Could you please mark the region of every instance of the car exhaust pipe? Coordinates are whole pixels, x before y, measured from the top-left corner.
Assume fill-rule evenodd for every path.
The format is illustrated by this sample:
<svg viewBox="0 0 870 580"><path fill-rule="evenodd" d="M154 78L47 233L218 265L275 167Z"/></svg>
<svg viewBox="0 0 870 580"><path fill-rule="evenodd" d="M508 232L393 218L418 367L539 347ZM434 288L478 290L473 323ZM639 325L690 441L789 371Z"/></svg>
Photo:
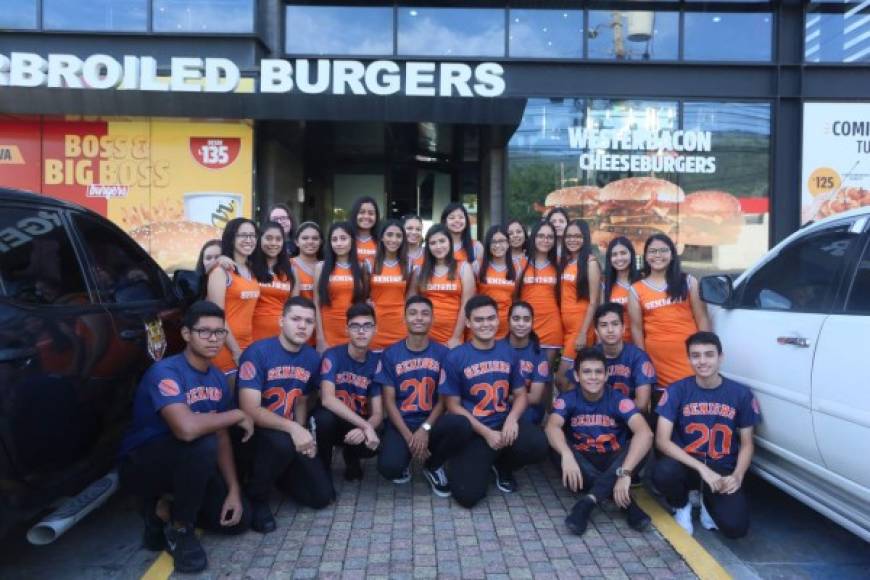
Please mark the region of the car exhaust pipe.
<svg viewBox="0 0 870 580"><path fill-rule="evenodd" d="M103 504L118 489L119 483L117 471L112 471L100 479L95 481L75 497L66 500L52 513L29 530L26 536L30 543L36 545L46 545L54 541L95 509Z"/></svg>

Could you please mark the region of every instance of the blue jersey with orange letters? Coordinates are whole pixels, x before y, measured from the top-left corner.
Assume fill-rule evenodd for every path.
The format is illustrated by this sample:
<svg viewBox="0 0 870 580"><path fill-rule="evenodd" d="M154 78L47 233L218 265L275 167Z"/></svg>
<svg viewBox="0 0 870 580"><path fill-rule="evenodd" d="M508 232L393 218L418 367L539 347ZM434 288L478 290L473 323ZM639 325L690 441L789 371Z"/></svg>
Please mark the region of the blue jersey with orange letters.
<svg viewBox="0 0 870 580"><path fill-rule="evenodd" d="M521 375L528 391L532 384L539 382L548 383L550 375L549 362L544 350L539 348L536 350L533 343L530 341L525 347L519 348L511 347L517 355ZM540 424L544 415L544 406L540 404L534 405L530 404L523 415L523 419L536 424ZM509 338L502 339L510 345Z"/></svg>
<svg viewBox="0 0 870 580"><path fill-rule="evenodd" d="M238 385L240 389L252 389L260 391L262 396L262 406L275 413L291 420L295 418L294 411L298 398L307 396L319 387L319 372L321 360L315 349L304 344L298 352L291 352L283 347L278 336L255 342L245 350L241 357L238 375Z"/></svg>
<svg viewBox="0 0 870 580"><path fill-rule="evenodd" d="M489 428L500 429L511 409L510 395L514 390L525 386L525 382L519 370L518 358L512 347L500 340L490 350L477 349L470 341L451 350L445 359L438 391L440 396L459 396L462 404L474 417Z"/></svg>
<svg viewBox="0 0 870 580"><path fill-rule="evenodd" d="M375 379L381 389L386 386L394 388L397 407L408 428L414 430L424 422L437 402L437 385L440 378L441 364L449 352L448 348L434 341L430 341L426 349L418 352L408 349L405 339L393 344L382 352L379 368Z"/></svg>
<svg viewBox="0 0 870 580"><path fill-rule="evenodd" d="M735 467L740 445L739 429L756 425L760 419L760 410L757 400L747 386L722 376L722 383L717 387L710 389L699 386L694 375L675 382L663 393L656 410L660 416L674 423L672 441L699 460L728 471Z"/></svg>
<svg viewBox="0 0 870 580"><path fill-rule="evenodd" d="M380 357L377 353L367 351L365 361L360 363L349 355L347 343L329 349L324 353L320 368L321 381L328 381L334 383L336 397L359 416L367 418L370 414L370 399L380 395L379 385L373 381Z"/></svg>
<svg viewBox="0 0 870 580"><path fill-rule="evenodd" d="M120 456L124 456L136 448L154 439L172 434L171 430L160 412L167 405L179 403L186 404L193 413L225 412L231 408L231 395L225 376L217 367L210 365L206 371L202 372L191 366L183 352L154 363L143 376L138 386L133 402L133 421L121 444Z"/></svg>
<svg viewBox="0 0 870 580"><path fill-rule="evenodd" d="M639 412L633 401L620 392L605 386L601 397L596 401L589 401L584 395L580 386L576 384L573 390L560 394L553 404L553 413L563 418L571 438L571 446L580 453L595 454L602 454L620 451L626 444L631 431L627 425L630 418Z"/></svg>
<svg viewBox="0 0 870 580"><path fill-rule="evenodd" d="M625 343L619 355L614 358L606 357L607 381L610 386L627 397L634 399L637 387L645 384L654 385L657 381L655 369L648 355L641 349L632 343ZM603 353L603 346L599 344L596 348Z"/></svg>

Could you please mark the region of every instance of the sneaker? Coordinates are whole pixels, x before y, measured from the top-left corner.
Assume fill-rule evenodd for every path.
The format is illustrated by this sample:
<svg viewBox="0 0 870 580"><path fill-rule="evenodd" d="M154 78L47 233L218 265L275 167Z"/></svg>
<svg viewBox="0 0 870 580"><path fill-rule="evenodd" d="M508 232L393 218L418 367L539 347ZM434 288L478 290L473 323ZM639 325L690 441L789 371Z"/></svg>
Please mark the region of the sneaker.
<svg viewBox="0 0 870 580"><path fill-rule="evenodd" d="M719 529L712 517L707 510L703 500L700 503L701 512L700 510L700 522L703 528L707 530L714 530Z"/></svg>
<svg viewBox="0 0 870 580"><path fill-rule="evenodd" d="M692 507L691 503L687 502L686 505L675 510L674 515L675 520L689 535L693 535L692 511Z"/></svg>
<svg viewBox="0 0 870 580"><path fill-rule="evenodd" d="M640 532L645 531L650 525L651 519L633 500L625 511L628 525L634 530Z"/></svg>
<svg viewBox="0 0 870 580"><path fill-rule="evenodd" d="M344 480L349 481L362 480L363 476L363 471L361 463L359 459L352 459L348 460L346 457L346 468L344 474Z"/></svg>
<svg viewBox="0 0 870 580"><path fill-rule="evenodd" d="M395 479L391 479L392 483L399 485L404 484L410 482L412 477L410 467L406 467L401 476L401 477Z"/></svg>
<svg viewBox="0 0 870 580"><path fill-rule="evenodd" d="M277 527L276 522L268 504L266 501L251 501L252 512L251 527L254 531L265 534L274 531Z"/></svg>
<svg viewBox="0 0 870 580"><path fill-rule="evenodd" d="M183 573L194 573L204 571L207 566L207 558L205 552L196 536L194 528L190 526L182 528L175 528L168 523L164 528L167 550L173 558L175 571Z"/></svg>
<svg viewBox="0 0 870 580"><path fill-rule="evenodd" d="M699 508L701 505L701 496L699 490L696 489L689 491L688 497L690 505L694 508Z"/></svg>
<svg viewBox="0 0 870 580"><path fill-rule="evenodd" d="M451 496L451 492L446 474L443 467L431 470L424 467L423 474L429 483L433 493L439 497L446 498Z"/></svg>
<svg viewBox="0 0 870 580"><path fill-rule="evenodd" d="M156 513L157 501L146 501L143 511L144 525L143 544L144 548L151 551L162 551L166 549L166 541L164 533L164 528L165 522L158 517Z"/></svg>
<svg viewBox="0 0 870 580"><path fill-rule="evenodd" d="M565 519L565 523L570 532L578 536L582 536L585 532L587 528L590 515L595 505L595 501L588 495L580 499L573 507L570 513Z"/></svg>
<svg viewBox="0 0 870 580"><path fill-rule="evenodd" d="M493 464L492 469L495 476L495 482L498 489L504 493L514 493L517 489L517 484L512 472L509 472L504 469L500 470Z"/></svg>

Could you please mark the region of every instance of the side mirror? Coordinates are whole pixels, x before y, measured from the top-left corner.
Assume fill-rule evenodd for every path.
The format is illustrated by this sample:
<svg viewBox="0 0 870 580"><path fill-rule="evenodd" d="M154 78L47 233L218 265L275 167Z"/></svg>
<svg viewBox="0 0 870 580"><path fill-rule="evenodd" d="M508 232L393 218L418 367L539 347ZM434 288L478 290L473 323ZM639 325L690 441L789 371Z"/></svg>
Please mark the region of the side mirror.
<svg viewBox="0 0 870 580"><path fill-rule="evenodd" d="M189 270L176 270L173 274L173 285L178 295L186 305L189 305L201 297L201 277L197 272Z"/></svg>
<svg viewBox="0 0 870 580"><path fill-rule="evenodd" d="M704 302L725 307L729 307L733 296L733 284L730 276L724 275L714 275L701 278L700 283L700 297Z"/></svg>

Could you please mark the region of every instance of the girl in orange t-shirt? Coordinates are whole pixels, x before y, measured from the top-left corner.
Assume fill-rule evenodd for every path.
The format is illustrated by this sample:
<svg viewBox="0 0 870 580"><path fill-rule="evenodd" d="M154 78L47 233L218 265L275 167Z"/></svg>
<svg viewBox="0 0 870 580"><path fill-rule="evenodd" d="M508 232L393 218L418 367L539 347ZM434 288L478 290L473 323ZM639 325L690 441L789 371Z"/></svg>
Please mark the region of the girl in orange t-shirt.
<svg viewBox="0 0 870 580"><path fill-rule="evenodd" d="M367 262L369 269L374 263L377 250L377 241L375 237L378 230L380 217L377 202L371 196L364 196L356 199L352 207L350 215L350 223L355 241L358 260Z"/></svg>
<svg viewBox="0 0 870 580"><path fill-rule="evenodd" d="M484 255L477 288L478 294L489 296L497 303L499 319L499 326L495 339L501 339L509 334L508 315L516 288L517 276L513 261L508 256L509 241L506 229L500 225L495 225L490 227L486 234L484 244Z"/></svg>
<svg viewBox="0 0 870 580"><path fill-rule="evenodd" d="M510 248L510 256L517 272L521 271L525 266L527 262L527 231L525 226L519 219L513 219L507 223L507 230Z"/></svg>
<svg viewBox="0 0 870 580"><path fill-rule="evenodd" d="M370 299L375 309L377 330L369 348L374 351L380 351L406 337L407 333L404 317L404 306L411 270L407 257L407 250L405 242L405 234L400 222L396 220L387 220L380 230L378 247L370 282Z"/></svg>
<svg viewBox="0 0 870 580"><path fill-rule="evenodd" d="M279 320L281 319L284 305L288 298L299 293L285 243L283 226L276 222L270 222L265 225L260 238L259 248L252 257L252 271L260 286L260 295L254 311L252 332L254 341L277 336L280 332Z"/></svg>
<svg viewBox="0 0 870 580"><path fill-rule="evenodd" d="M423 224L422 219L419 215L413 214L409 214L403 217L402 225L405 233L408 259L412 270L421 268L424 260L424 250L422 246L423 236Z"/></svg>
<svg viewBox="0 0 870 580"><path fill-rule="evenodd" d="M225 310L225 324L228 332L224 346L212 362L218 368L229 376L233 388L238 361L243 351L252 341L253 315L260 293L259 283L253 277L249 261L257 246L258 234L255 223L246 218L236 218L229 221L224 230L221 244L222 254L233 261L234 267L228 271L221 267L214 267L208 277L207 298Z"/></svg>
<svg viewBox="0 0 870 580"><path fill-rule="evenodd" d="M565 389L568 384L566 374L573 366L575 355L578 350L595 342L593 322L595 308L598 304L601 276L599 264L591 250L592 246L589 226L584 220L578 219L569 223L564 232L562 258L560 270L560 308L564 337L562 359L557 378Z"/></svg>
<svg viewBox="0 0 870 580"><path fill-rule="evenodd" d="M479 270L483 255L483 247L479 241L472 239L469 215L463 204L455 202L447 205L442 212L440 223L447 228L452 243L454 260L458 263L467 262L473 266L473 271Z"/></svg>
<svg viewBox="0 0 870 580"><path fill-rule="evenodd" d="M624 236L619 236L609 243L605 256L605 269L602 284L602 293L601 304L611 302L621 304L624 310L623 319L624 329L623 342L632 342L631 325L628 306L631 285L639 279L639 274L637 269L636 254L632 242Z"/></svg>
<svg viewBox="0 0 870 580"><path fill-rule="evenodd" d="M364 302L368 299L368 270L364 263L357 259L355 242L349 222L335 222L328 231L324 261L315 267L315 304L317 308L318 351L323 352L328 348L348 342L346 312L352 304Z"/></svg>
<svg viewBox="0 0 870 580"><path fill-rule="evenodd" d="M319 225L313 222L303 222L296 231L296 245L298 249L299 255L291 259L291 263L299 295L314 301L314 275L316 267L320 260L322 244L322 234ZM315 348L317 344L317 334L315 330L307 343Z"/></svg>
<svg viewBox="0 0 870 580"><path fill-rule="evenodd" d="M412 285L413 291L433 301L433 321L430 333L430 339L452 348L462 343L465 326L464 305L473 296L476 289L473 273L468 263L457 263L452 252L452 245L449 233L443 225L435 224L428 231L426 237L426 249L423 267L415 273Z"/></svg>
<svg viewBox="0 0 870 580"><path fill-rule="evenodd" d="M657 388L666 388L672 383L693 374L686 352L685 341L692 334L700 330L711 330L706 308L700 298L696 279L682 272L674 243L665 234L655 234L647 239L644 249L644 278L632 284L629 305L634 343L648 354L654 365L659 383Z"/></svg>

